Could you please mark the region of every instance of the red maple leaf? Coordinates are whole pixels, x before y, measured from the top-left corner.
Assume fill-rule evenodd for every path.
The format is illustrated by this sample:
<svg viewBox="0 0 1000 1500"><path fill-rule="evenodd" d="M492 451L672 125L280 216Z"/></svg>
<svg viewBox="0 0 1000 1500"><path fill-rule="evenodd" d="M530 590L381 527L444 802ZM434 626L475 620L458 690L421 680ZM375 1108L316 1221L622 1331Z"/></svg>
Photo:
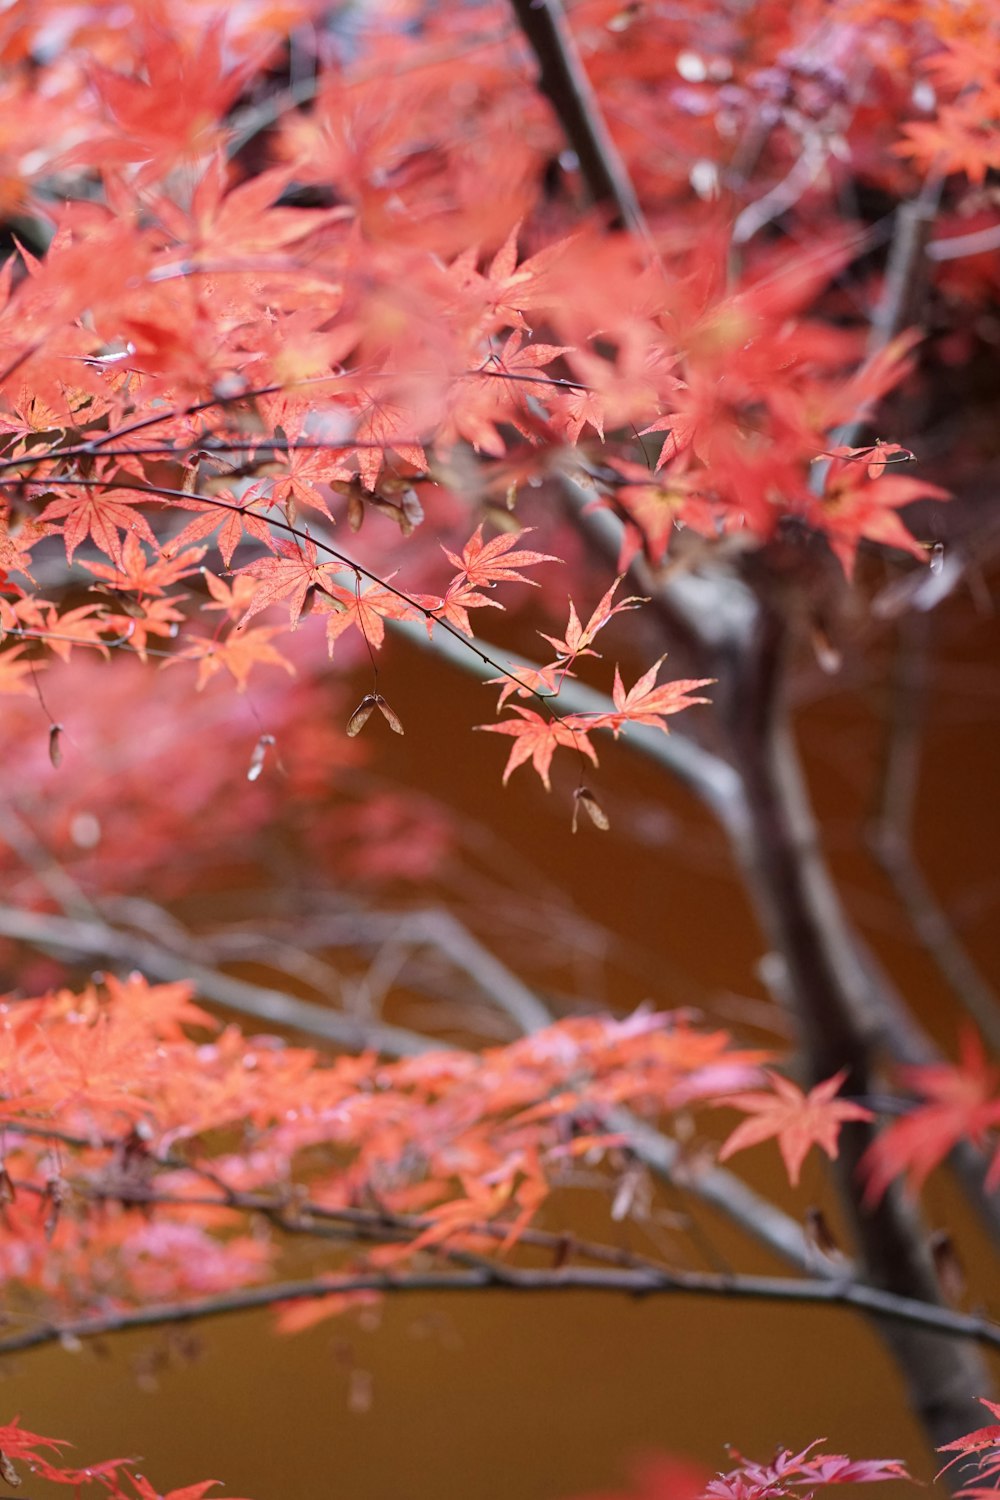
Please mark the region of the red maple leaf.
<svg viewBox="0 0 1000 1500"><path fill-rule="evenodd" d="M412 402L387 390L377 393L363 390L359 393L357 409L356 436L359 445L356 451L357 470L366 489L375 492L380 472L388 452L392 450L415 469L426 470L428 461L423 448L416 439L416 432L425 420L416 410Z"/></svg>
<svg viewBox="0 0 1000 1500"><path fill-rule="evenodd" d="M221 19L189 33L169 31L152 17L141 21L142 68L136 60L128 73L95 67L91 75L109 121L106 130L96 130L61 159L62 165L101 163L102 167L128 163L143 163L138 181L149 181L181 161L195 159L214 147L222 131L221 119L261 60L263 49L251 49L233 65L224 46L224 24Z"/></svg>
<svg viewBox="0 0 1000 1500"><path fill-rule="evenodd" d="M736 1094L718 1099L718 1103L748 1112L753 1117L742 1122L730 1135L719 1152L719 1160L724 1161L737 1152L771 1138L776 1137L792 1186L798 1185L802 1163L813 1144L819 1145L832 1160L837 1157L839 1129L843 1122L872 1120L872 1112L862 1106L835 1097L846 1076L845 1069L806 1092L781 1075L766 1069L772 1090Z"/></svg>
<svg viewBox="0 0 1000 1500"><path fill-rule="evenodd" d="M804 1487L814 1488L851 1483L869 1483L911 1478L904 1464L898 1460L879 1459L854 1461L845 1455L819 1453L812 1456L812 1450L824 1439L817 1439L799 1452L781 1449L769 1463L759 1463L745 1458L736 1450L730 1450L738 1465L709 1483L704 1492L708 1500L777 1500L802 1493Z"/></svg>
<svg viewBox="0 0 1000 1500"><path fill-rule="evenodd" d="M507 398L516 406L522 405L529 396L544 397L548 395L553 383L549 377L531 378L537 371L570 351L567 346L529 343L523 346L523 333L516 328L509 336L500 352L492 356L484 371L487 375L492 372L501 378L505 376L514 377L507 387Z"/></svg>
<svg viewBox="0 0 1000 1500"><path fill-rule="evenodd" d="M498 714L509 698L514 695L523 698L542 696L557 696L564 678L576 676L572 671L558 663L553 663L545 667L537 668L520 665L511 667L510 672L500 677L486 679L488 684L499 684L503 687L496 706Z"/></svg>
<svg viewBox="0 0 1000 1500"><path fill-rule="evenodd" d="M957 1439L939 1447L937 1452L953 1452L955 1456L946 1463L935 1477L939 1480L943 1473L955 1463L979 1453L978 1464L980 1476L984 1478L996 1478L1000 1473L1000 1421L974 1430ZM978 1401L1000 1420L1000 1405L980 1396ZM961 1494L976 1493L970 1490L961 1490Z"/></svg>
<svg viewBox="0 0 1000 1500"><path fill-rule="evenodd" d="M429 635L432 634L434 621L440 620L472 638L473 633L467 611L472 608L487 607L504 608L500 601L489 599L458 577L450 585L445 596L412 595L414 602L425 614Z"/></svg>
<svg viewBox="0 0 1000 1500"><path fill-rule="evenodd" d="M892 1122L870 1149L864 1161L867 1175L866 1200L877 1203L893 1180L905 1172L910 1190L917 1193L930 1173L963 1138L982 1146L989 1130L1000 1123L1000 1070L989 1063L977 1032L969 1026L961 1035L959 1064L939 1063L902 1069L901 1081L924 1101L905 1116ZM1000 1179L1000 1154L998 1150L988 1174L987 1187L992 1188Z"/></svg>
<svg viewBox="0 0 1000 1500"><path fill-rule="evenodd" d="M611 465L628 482L615 488L614 506L626 514L625 529L619 567L627 567L641 547L652 561L659 562L667 552L679 528L685 528L707 537L715 537L733 521L705 493L705 479L702 471L681 472L677 469L654 480L644 466L617 458Z"/></svg>
<svg viewBox="0 0 1000 1500"><path fill-rule="evenodd" d="M20 1417L15 1417L11 1423L0 1426L0 1449L12 1457L22 1459L34 1458L39 1447L55 1451L72 1445L66 1440L50 1438L27 1431L20 1426Z"/></svg>
<svg viewBox="0 0 1000 1500"><path fill-rule="evenodd" d="M506 327L527 328L522 313L546 299L546 286L556 262L564 253L571 241L565 240L545 248L527 261L517 264L517 242L521 224L518 220L492 259L487 270L481 273L476 269L480 251L476 245L462 252L448 269L448 277L460 290L463 301L481 302L483 331L488 334Z"/></svg>
<svg viewBox="0 0 1000 1500"><path fill-rule="evenodd" d="M826 536L846 575L851 577L859 543L863 538L910 553L923 561L927 561L927 550L909 531L897 513L899 508L921 498L949 500L949 492L929 482L901 476L887 476L872 480L856 467L839 460L831 466L824 495L810 513L810 519Z"/></svg>
<svg viewBox="0 0 1000 1500"><path fill-rule="evenodd" d="M161 1495L144 1476L129 1473L128 1477L140 1500L203 1500L209 1490L222 1482L214 1480L204 1481L172 1490Z"/></svg>

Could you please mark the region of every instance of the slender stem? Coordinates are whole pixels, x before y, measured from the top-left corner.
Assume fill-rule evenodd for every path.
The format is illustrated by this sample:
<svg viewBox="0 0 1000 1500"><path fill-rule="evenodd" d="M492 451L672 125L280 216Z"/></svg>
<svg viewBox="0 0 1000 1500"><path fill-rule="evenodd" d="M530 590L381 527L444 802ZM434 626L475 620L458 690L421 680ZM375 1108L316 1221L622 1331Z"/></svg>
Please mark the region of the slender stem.
<svg viewBox="0 0 1000 1500"><path fill-rule="evenodd" d="M916 611L900 620L897 650L890 686L890 700L881 772L874 811L867 834L870 849L891 882L913 932L959 1000L994 1049L1000 1049L1000 998L970 956L945 910L936 897L913 852L913 815L919 783L922 709L926 690L929 616Z"/></svg>
<svg viewBox="0 0 1000 1500"><path fill-rule="evenodd" d="M374 1049L395 1056L413 1055L433 1048L434 1042L414 1032L382 1022L366 1022L324 1006L234 977L173 952L144 936L123 932L95 918L67 917L0 906L0 935L69 954L78 959L83 956L108 959L138 967L151 976L165 982L188 980L208 999L266 1023L300 1031L352 1050Z"/></svg>

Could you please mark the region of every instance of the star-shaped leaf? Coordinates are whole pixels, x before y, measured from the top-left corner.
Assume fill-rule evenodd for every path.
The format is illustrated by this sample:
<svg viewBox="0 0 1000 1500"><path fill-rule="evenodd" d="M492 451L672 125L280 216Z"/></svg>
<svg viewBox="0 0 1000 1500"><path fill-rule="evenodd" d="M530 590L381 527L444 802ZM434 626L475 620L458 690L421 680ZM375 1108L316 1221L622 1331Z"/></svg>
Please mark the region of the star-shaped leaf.
<svg viewBox="0 0 1000 1500"><path fill-rule="evenodd" d="M835 1097L846 1077L844 1069L805 1093L789 1079L768 1070L766 1074L772 1089L731 1095L716 1102L744 1111L751 1116L734 1130L719 1152L719 1160L724 1161L737 1152L771 1138L776 1138L792 1185L798 1185L802 1164L812 1145L819 1145L832 1160L837 1157L840 1126L845 1121L871 1120L874 1116L867 1108Z"/></svg>

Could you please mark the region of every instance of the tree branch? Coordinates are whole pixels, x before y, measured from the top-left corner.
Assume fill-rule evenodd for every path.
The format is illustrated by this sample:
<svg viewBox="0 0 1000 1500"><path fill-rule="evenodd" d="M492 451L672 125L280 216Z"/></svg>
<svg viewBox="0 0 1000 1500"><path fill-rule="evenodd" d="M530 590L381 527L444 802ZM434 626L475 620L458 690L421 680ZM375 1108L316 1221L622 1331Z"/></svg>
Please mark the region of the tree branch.
<svg viewBox="0 0 1000 1500"><path fill-rule="evenodd" d="M801 1029L811 1081L815 1082L847 1068L847 1092L863 1097L876 1091L871 1026L866 1004L870 983L849 942L841 941L847 923L820 851L818 836L782 702L787 630L780 613L764 606L758 631L727 676L728 689L720 708L744 782L753 822L745 851L748 887L757 903L762 925L785 963L789 996ZM894 1295L929 1303L939 1302L940 1292L924 1229L896 1183L875 1206L860 1202L860 1162L875 1136L872 1124L854 1122L842 1129L838 1176L866 1279ZM922 1331L882 1325L882 1331L908 1383L911 1402L936 1446L967 1432L976 1419L976 1397L988 1386L985 1369L968 1348L944 1339L930 1345Z"/></svg>
<svg viewBox="0 0 1000 1500"><path fill-rule="evenodd" d="M237 979L177 954L137 935L122 932L107 924L0 906L0 935L77 955L84 954L138 968L159 981L191 980L203 997L267 1023L298 1030L353 1050L372 1048L394 1057L415 1055L439 1045L418 1033L376 1022L365 1022L326 1007ZM611 1126L631 1134L636 1153L654 1172L713 1205L752 1238L799 1269L815 1268L815 1256L798 1223L722 1168L707 1169L694 1176L683 1171L683 1156L676 1142L622 1111ZM532 994L530 1008L523 1004L525 988L497 959L487 969L496 995L504 994L509 1015L514 994L519 995L521 1019L548 1025L552 1019Z"/></svg>
<svg viewBox="0 0 1000 1500"><path fill-rule="evenodd" d="M266 1023L306 1033L351 1050L373 1049L394 1056L409 1056L432 1049L435 1043L417 1033L381 1022L365 1022L324 1006L227 975L177 954L140 935L123 932L95 919L72 918L0 906L0 935L43 948L109 960L137 968L163 983L189 979L205 998Z"/></svg>
<svg viewBox="0 0 1000 1500"><path fill-rule="evenodd" d="M992 1048L1000 1051L1000 999L973 961L915 859L912 846L912 817L919 781L921 708L926 686L926 652L930 622L926 613L910 614L900 622L896 659L891 682L891 695L876 805L868 830L869 847L891 883L915 935Z"/></svg>
<svg viewBox="0 0 1000 1500"><path fill-rule="evenodd" d="M139 1309L100 1314L56 1324L46 1323L0 1338L0 1357L54 1342L87 1339L121 1331L190 1322L290 1302L363 1292L386 1294L464 1292L492 1289L525 1294L600 1293L639 1297L685 1295L736 1301L763 1301L794 1305L850 1307L906 1327L919 1329L926 1336L961 1338L1000 1349L1000 1327L982 1318L886 1292L864 1284L752 1276L725 1276L712 1273L675 1273L656 1268L565 1267L552 1270L512 1267L493 1262L465 1270L394 1275L383 1272L357 1272L253 1287L183 1303L155 1304Z"/></svg>
<svg viewBox="0 0 1000 1500"><path fill-rule="evenodd" d="M611 136L571 34L560 0L512 0L513 11L539 66L539 88L554 109L568 141L578 159L583 178L593 202L613 207L612 227L627 228L649 240L648 230L626 167Z"/></svg>

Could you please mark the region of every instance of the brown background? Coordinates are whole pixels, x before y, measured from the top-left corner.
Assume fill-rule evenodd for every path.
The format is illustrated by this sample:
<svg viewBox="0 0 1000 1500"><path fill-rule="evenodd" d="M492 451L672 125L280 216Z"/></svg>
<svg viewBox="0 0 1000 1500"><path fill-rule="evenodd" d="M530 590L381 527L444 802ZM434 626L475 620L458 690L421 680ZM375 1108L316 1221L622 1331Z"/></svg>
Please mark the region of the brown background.
<svg viewBox="0 0 1000 1500"><path fill-rule="evenodd" d="M2 1407L34 1429L73 1437L80 1461L136 1451L158 1487L218 1476L229 1494L276 1500L336 1495L359 1500L555 1500L624 1481L632 1456L660 1448L724 1468L727 1441L758 1457L822 1436L852 1456L905 1456L924 1479L933 1469L880 1344L864 1323L850 1313L674 1300L631 1302L589 1295L527 1300L507 1293L441 1299L415 1297L290 1338L276 1338L265 1313L215 1321L183 1336L134 1335L77 1351L47 1350L6 1365ZM537 875L521 879L527 904L554 881L619 943L605 963L584 962L598 1003L700 1004L729 1024L741 1014L739 997L763 998L753 972L761 947L721 836L690 798L622 746L603 751L600 786L616 826L611 835L569 834L565 797L546 798L524 770L501 792L502 745L466 727L491 712L483 689L425 658L397 646L383 686L409 727L404 743L383 735L380 767L488 822ZM949 904L982 967L996 975L1000 820L1000 627L965 597L946 604L933 624L938 655L925 744L917 847L936 890ZM860 831L877 763L889 639L874 642L844 682L820 682L803 670L799 725L829 850L850 908L942 1044L952 1047L958 1019L953 1001L908 935L890 891L861 850ZM946 1183L934 1180L926 1194L929 1219L955 1228L969 1264L971 1305L995 1297L990 1256ZM810 1161L800 1193L789 1194L774 1151L764 1146L741 1158L739 1170L798 1214L817 1201L834 1214L821 1167ZM761 1265L704 1211L702 1227L743 1266ZM545 967L526 941L501 956L530 976ZM567 1206L582 1225L598 1227L597 1209Z"/></svg>

